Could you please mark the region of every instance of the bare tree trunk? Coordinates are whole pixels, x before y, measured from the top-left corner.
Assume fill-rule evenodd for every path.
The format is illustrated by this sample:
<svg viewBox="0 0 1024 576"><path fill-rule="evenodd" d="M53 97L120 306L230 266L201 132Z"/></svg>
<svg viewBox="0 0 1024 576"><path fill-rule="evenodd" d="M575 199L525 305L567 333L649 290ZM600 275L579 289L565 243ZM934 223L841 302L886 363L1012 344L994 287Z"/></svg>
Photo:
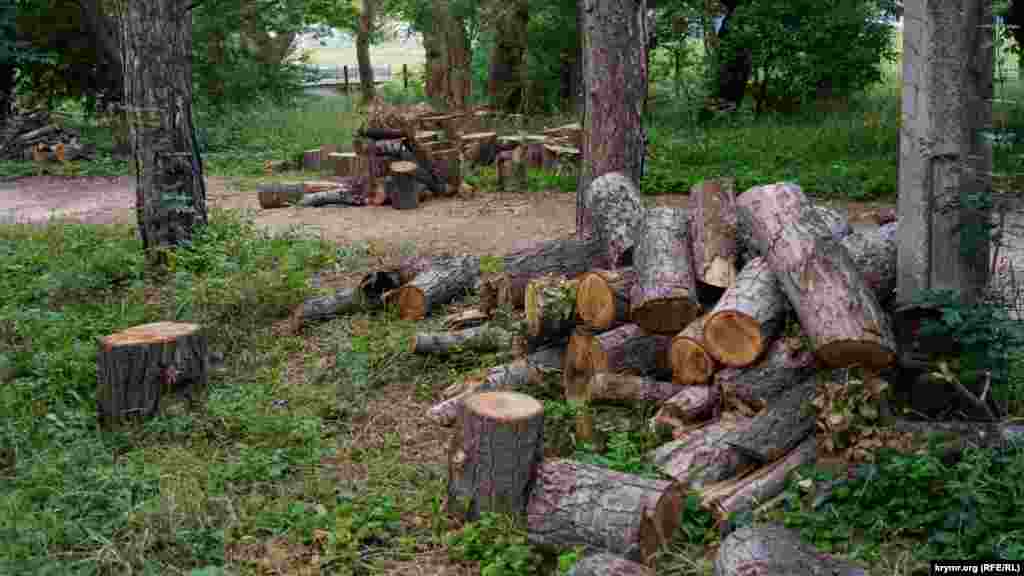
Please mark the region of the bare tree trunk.
<svg viewBox="0 0 1024 576"><path fill-rule="evenodd" d="M130 137L137 175L136 201L139 229L145 252L152 263L163 264L165 257L158 248L175 246L190 239L195 229L207 222L206 194L201 161L195 139L191 113L192 91L191 64L191 13L184 11L178 0L131 0L122 4L121 20L126 104Z"/></svg>
<svg viewBox="0 0 1024 576"><path fill-rule="evenodd" d="M423 33L423 42L425 54L425 93L428 98L435 100L442 99L447 85L447 71L445 53L445 35L439 27L440 9L435 1L434 10L430 26Z"/></svg>
<svg viewBox="0 0 1024 576"><path fill-rule="evenodd" d="M471 97L472 76L471 65L472 54L469 39L466 30L466 24L462 18L449 15L446 19L448 77L449 81L447 102L449 107L456 110L465 110Z"/></svg>
<svg viewBox="0 0 1024 576"><path fill-rule="evenodd" d="M524 84L523 61L527 43L527 27L529 16L528 4L524 1L519 0L508 6L497 7L498 14L494 22L496 38L491 55L488 88L488 93L492 106L500 110L518 111L522 103Z"/></svg>
<svg viewBox="0 0 1024 576"><path fill-rule="evenodd" d="M356 49L362 95L365 102L371 102L375 96L375 87L373 70L370 57L370 36L374 28L376 0L362 0L362 5L356 39Z"/></svg>
<svg viewBox="0 0 1024 576"><path fill-rule="evenodd" d="M746 47L738 47L722 46L722 42L728 42L731 28L735 26L733 19L736 8L743 3L743 0L723 0L722 3L727 11L717 36L718 48L714 54L717 67L716 97L734 105L738 108L744 97L746 85L752 74L752 61L750 49Z"/></svg>
<svg viewBox="0 0 1024 576"><path fill-rule="evenodd" d="M975 0L967 2L908 0L905 4L903 66L903 116L900 153L897 288L900 305L910 303L924 290L956 290L968 304L976 300L987 285L989 261L988 210L972 204L971 198L988 194L993 153L980 132L991 123L991 99L993 95L992 0Z"/></svg>
<svg viewBox="0 0 1024 576"><path fill-rule="evenodd" d="M0 64L0 131L5 125L13 110L14 96L14 74L15 70L13 64Z"/></svg>
<svg viewBox="0 0 1024 576"><path fill-rule="evenodd" d="M123 68L122 55L121 36L118 24L112 15L104 11L102 0L83 0L79 3L81 10L81 26L86 35L93 39L96 54L97 74L102 80L104 100L108 103L113 102L120 102L125 93L124 79L122 73Z"/></svg>

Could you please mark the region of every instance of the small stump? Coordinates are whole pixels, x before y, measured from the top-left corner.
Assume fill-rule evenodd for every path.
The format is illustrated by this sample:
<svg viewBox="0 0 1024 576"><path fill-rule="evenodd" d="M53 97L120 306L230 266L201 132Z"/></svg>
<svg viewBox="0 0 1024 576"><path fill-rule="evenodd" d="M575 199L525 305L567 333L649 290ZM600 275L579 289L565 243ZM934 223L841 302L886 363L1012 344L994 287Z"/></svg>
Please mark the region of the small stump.
<svg viewBox="0 0 1024 576"><path fill-rule="evenodd" d="M161 396L168 392L176 392L187 397L191 403L205 390L207 383L208 355L207 340L199 325L173 322L159 322L133 327L99 339L99 349L97 359L97 404L99 420L104 424L115 424L122 419L137 417L148 418L158 413Z"/></svg>
<svg viewBox="0 0 1024 576"><path fill-rule="evenodd" d="M449 452L448 512L464 520L471 521L478 519L483 511L520 515L525 512L529 495L536 477L536 471L543 458L543 405L535 399L522 393L500 391L474 394L466 398Z"/></svg>
<svg viewBox="0 0 1024 576"><path fill-rule="evenodd" d="M416 209L419 204L419 183L415 180L416 164L408 161L397 161L391 163L390 168L394 192L392 196L392 204L395 209L401 210Z"/></svg>

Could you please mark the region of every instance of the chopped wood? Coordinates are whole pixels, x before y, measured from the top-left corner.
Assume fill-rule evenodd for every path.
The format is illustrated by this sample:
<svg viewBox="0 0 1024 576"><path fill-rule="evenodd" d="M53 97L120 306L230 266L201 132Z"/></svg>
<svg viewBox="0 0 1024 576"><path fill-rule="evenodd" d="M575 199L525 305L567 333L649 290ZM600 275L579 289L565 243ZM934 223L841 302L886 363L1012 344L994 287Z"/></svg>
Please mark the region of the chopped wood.
<svg viewBox="0 0 1024 576"><path fill-rule="evenodd" d="M702 495L702 503L704 507L711 510L719 521L726 521L730 515L751 509L769 500L782 492L788 476L800 467L815 462L817 451L816 437L812 434L782 458L732 483L726 491L711 492L705 491Z"/></svg>
<svg viewBox="0 0 1024 576"><path fill-rule="evenodd" d="M815 213L822 218L831 235L837 241L841 241L853 231L845 217L834 209L814 203L812 208ZM761 249L753 237L749 224L740 219L737 211L737 247L740 253L739 261L744 262L763 255Z"/></svg>
<svg viewBox="0 0 1024 576"><path fill-rule="evenodd" d="M332 294L310 298L296 308L291 317L292 331L296 332L305 323L330 319L342 315L354 313L365 309L373 305L367 299L360 288L343 288Z"/></svg>
<svg viewBox="0 0 1024 576"><path fill-rule="evenodd" d="M327 205L365 206L367 202L366 194L358 178L347 178L342 181L324 183L326 188L316 192L304 194L298 204L305 207L317 207Z"/></svg>
<svg viewBox="0 0 1024 576"><path fill-rule="evenodd" d="M843 238L842 243L847 250L869 288L873 291L880 304L885 307L893 300L896 290L897 249L896 236L898 221L883 225L876 229L856 232Z"/></svg>
<svg viewBox="0 0 1024 576"><path fill-rule="evenodd" d="M713 417L719 408L721 397L719 386L679 386L678 392L665 401L658 413L666 417L671 418L683 424L691 424L703 421Z"/></svg>
<svg viewBox="0 0 1024 576"><path fill-rule="evenodd" d="M388 140L401 139L405 137L405 132L399 129L381 128L366 128L357 132L358 136L371 140Z"/></svg>
<svg viewBox="0 0 1024 576"><path fill-rule="evenodd" d="M669 360L669 351L671 344L671 337L665 335L648 333L635 324L627 324L618 328L595 335L590 341L590 347L586 354L587 375L605 372L639 375L652 375L656 377L666 377L672 372Z"/></svg>
<svg viewBox="0 0 1024 576"><path fill-rule="evenodd" d="M595 339L593 333L578 327L573 333L568 340L562 366L562 382L563 394L568 401L585 402L590 378L593 374L590 370L588 355Z"/></svg>
<svg viewBox="0 0 1024 576"><path fill-rule="evenodd" d="M208 349L207 338L201 326L196 324L172 322L158 322L132 327L98 339L96 404L101 425L117 427L125 419L145 419L155 416L159 411L162 395L176 393L187 398L191 403L200 399L206 388L208 377Z"/></svg>
<svg viewBox="0 0 1024 576"><path fill-rule="evenodd" d="M809 435L814 433L817 414L811 403L816 390L815 378L809 378L785 391L764 410L754 416L749 427L730 435L727 440L730 445L745 456L755 459L762 465L778 459L793 448Z"/></svg>
<svg viewBox="0 0 1024 576"><path fill-rule="evenodd" d="M257 193L260 206L263 209L270 209L279 208L296 205L301 201L304 195L304 186L300 183L267 183L257 185Z"/></svg>
<svg viewBox="0 0 1024 576"><path fill-rule="evenodd" d="M788 308L786 297L766 260L759 257L750 261L746 264L709 314L703 326L707 351L719 362L729 367L742 367L751 365L761 356L771 341L783 326Z"/></svg>
<svg viewBox="0 0 1024 576"><path fill-rule="evenodd" d="M637 279L636 271L630 267L618 270L592 270L583 274L579 279L576 300L576 313L582 326L595 332L611 329L630 321L630 312L629 293Z"/></svg>
<svg viewBox="0 0 1024 576"><path fill-rule="evenodd" d="M598 373L592 375L589 379L585 394L586 401L624 401L665 402L683 391L683 387L672 382L662 381L655 379L625 374L605 373Z"/></svg>
<svg viewBox="0 0 1024 576"><path fill-rule="evenodd" d="M636 228L636 245L634 249L634 265L638 278L632 288L630 299L632 321L648 331L675 334L692 322L701 313L690 256L689 223L687 212L679 208L657 207L647 209Z"/></svg>
<svg viewBox="0 0 1024 576"><path fill-rule="evenodd" d="M606 265L602 244L596 239L579 240L575 238L563 238L538 243L504 256L502 260L502 270L489 286L482 288L496 294L495 300L497 305L508 304L520 310L524 305L526 287L530 280L549 275L560 275L569 278L574 278L592 268L600 268Z"/></svg>
<svg viewBox="0 0 1024 576"><path fill-rule="evenodd" d="M753 240L761 250L796 312L804 332L812 342L816 354L828 367L839 368L860 365L873 370L884 369L895 361L895 341L890 321L844 246L836 240L822 216L817 212L798 186L789 182L751 188L737 199L739 217L752 232Z"/></svg>
<svg viewBox="0 0 1024 576"><path fill-rule="evenodd" d="M719 420L708 423L685 434L681 437L654 450L651 457L653 462L662 472L675 479L684 486L694 489L700 489L707 485L728 480L756 467L757 461L732 448L727 442L730 437L750 426L752 421L748 418L734 417L727 418L723 415Z"/></svg>
<svg viewBox="0 0 1024 576"><path fill-rule="evenodd" d="M449 259L446 263L437 265L426 271L419 274L411 281L391 293L393 295L389 301L397 304L400 318L404 320L419 320L425 318L437 306L448 303L470 291L479 275L479 258L472 256L460 256Z"/></svg>
<svg viewBox="0 0 1024 576"><path fill-rule="evenodd" d="M715 376L716 385L721 387L726 408L737 408L752 414L761 410L796 384L805 380L815 372L815 358L812 352L802 348L798 339L779 339L772 343L763 357L753 366L741 368L726 368L717 372Z"/></svg>
<svg viewBox="0 0 1024 576"><path fill-rule="evenodd" d="M691 188L689 195L694 209L691 221L691 237L693 256L693 267L697 280L709 285L721 288L728 288L735 281L737 270L737 221L735 209L735 180L731 178L722 178L702 182Z"/></svg>
<svg viewBox="0 0 1024 576"><path fill-rule="evenodd" d="M449 473L447 511L464 521L476 521L484 511L521 516L526 510L530 491L543 457L543 405L534 398L517 392L497 391L472 394L466 399L449 450L448 465Z"/></svg>
<svg viewBox="0 0 1024 576"><path fill-rule="evenodd" d="M642 564L612 554L600 552L587 555L580 559L576 563L565 576L655 576L654 570Z"/></svg>
<svg viewBox="0 0 1024 576"><path fill-rule="evenodd" d="M707 316L705 315L690 322L679 334L672 338L670 355L672 367L673 381L685 385L705 385L709 383L718 367L717 363L707 349L706 337L704 327Z"/></svg>
<svg viewBox="0 0 1024 576"><path fill-rule="evenodd" d="M390 175L394 193L390 195L392 199L392 205L395 209L404 210L417 208L419 203L419 191L417 187L417 181L413 178L417 167L415 163L406 161L399 161L390 163Z"/></svg>
<svg viewBox="0 0 1024 576"><path fill-rule="evenodd" d="M547 344L562 341L568 338L575 326L575 303L577 283L562 276L546 276L529 281L525 294L526 342L530 351Z"/></svg>
<svg viewBox="0 0 1024 576"><path fill-rule="evenodd" d="M799 532L786 528L780 524L768 523L743 526L730 534L720 543L714 565L714 575L719 576L774 576L784 574L788 576L865 576L869 573L863 568L847 562L838 560L821 552L812 545L801 540Z"/></svg>
<svg viewBox="0 0 1024 576"><path fill-rule="evenodd" d="M411 352L417 354L448 354L460 349L481 352L489 352L507 349L511 346L512 335L505 330L494 326L481 326L457 331L441 333L421 333L414 335L411 339Z"/></svg>
<svg viewBox="0 0 1024 576"><path fill-rule="evenodd" d="M445 328L449 330L457 330L479 326L488 320L489 316L476 308L465 310L449 315L445 320Z"/></svg>
<svg viewBox="0 0 1024 576"><path fill-rule="evenodd" d="M612 269L632 265L635 232L643 220L646 213L636 185L630 178L620 172L611 172L596 177L586 189L584 194L583 227L577 232L585 236L592 236L600 241ZM644 274L638 267L638 273Z"/></svg>
<svg viewBox="0 0 1024 576"><path fill-rule="evenodd" d="M659 549L670 541L681 519L683 499L681 490L673 482L647 479L569 460L555 459L541 463L527 507L527 529L530 542L539 546L564 549L578 545L606 550L630 560L650 565Z"/></svg>
<svg viewBox="0 0 1024 576"><path fill-rule="evenodd" d="M461 135L462 154L462 158L466 161L473 164L490 165L494 163L496 151L497 132L477 132Z"/></svg>

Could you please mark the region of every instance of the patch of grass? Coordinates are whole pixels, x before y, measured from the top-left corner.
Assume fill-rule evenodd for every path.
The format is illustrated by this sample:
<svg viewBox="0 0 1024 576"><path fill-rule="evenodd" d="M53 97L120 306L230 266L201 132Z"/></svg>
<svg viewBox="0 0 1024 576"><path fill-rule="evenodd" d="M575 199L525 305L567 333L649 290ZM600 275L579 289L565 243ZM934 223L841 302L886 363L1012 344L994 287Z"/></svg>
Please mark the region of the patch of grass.
<svg viewBox="0 0 1024 576"><path fill-rule="evenodd" d="M527 541L526 533L513 518L485 512L478 521L467 524L449 535L446 542L450 556L455 560L461 562L479 562L480 574L488 576L524 576L538 573L542 558Z"/></svg>

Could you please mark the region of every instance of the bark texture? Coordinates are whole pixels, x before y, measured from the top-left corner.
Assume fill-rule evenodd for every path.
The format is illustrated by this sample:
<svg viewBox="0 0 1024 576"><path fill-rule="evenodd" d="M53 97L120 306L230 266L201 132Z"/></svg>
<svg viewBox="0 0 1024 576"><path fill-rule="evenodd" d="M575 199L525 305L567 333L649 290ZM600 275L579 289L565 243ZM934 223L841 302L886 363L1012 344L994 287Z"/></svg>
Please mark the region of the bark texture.
<svg viewBox="0 0 1024 576"><path fill-rule="evenodd" d="M529 19L529 4L522 0L496 6L497 13L494 18L495 40L491 55L487 90L491 105L494 109L512 112L520 111L523 102L525 76L523 67L527 44L527 27Z"/></svg>
<svg viewBox="0 0 1024 576"><path fill-rule="evenodd" d="M360 83L360 88L364 102L372 102L375 96L374 74L370 54L370 37L375 27L376 5L376 0L361 0L361 8L358 20L356 39L356 51Z"/></svg>
<svg viewBox="0 0 1024 576"><path fill-rule="evenodd" d="M411 340L411 352L417 354L447 354L457 350L471 350L479 352L490 352L508 349L511 345L512 335L503 329L493 326L481 326L457 331L436 333L420 333L413 336Z"/></svg>
<svg viewBox="0 0 1024 576"><path fill-rule="evenodd" d="M632 321L646 330L651 332L676 334L692 322L702 311L697 298L696 283L691 262L691 251L689 239L689 219L686 211L677 208L657 207L647 209L635 231L634 264L639 278L632 288L630 299Z"/></svg>
<svg viewBox="0 0 1024 576"><path fill-rule="evenodd" d="M653 569L643 565L612 554L604 553L595 553L586 556L578 561L568 572L566 576L655 576Z"/></svg>
<svg viewBox="0 0 1024 576"><path fill-rule="evenodd" d="M605 372L666 377L672 372L668 357L671 344L671 337L664 335L648 333L635 324L627 324L613 330L596 335L590 342L590 347L587 353L588 375Z"/></svg>
<svg viewBox="0 0 1024 576"><path fill-rule="evenodd" d="M720 411L721 396L719 386L684 386L680 391L665 401L652 420L655 427L665 426L672 431L685 429L686 426L716 417Z"/></svg>
<svg viewBox="0 0 1024 576"><path fill-rule="evenodd" d="M367 202L366 192L359 180L355 178L347 178L342 182L330 182L330 187L325 188L318 191L304 194L297 204L304 207L318 207L328 205L359 206L365 206Z"/></svg>
<svg viewBox="0 0 1024 576"><path fill-rule="evenodd" d="M721 288L727 288L732 285L737 273L737 222L735 210L735 180L730 177L702 182L692 188L689 194L693 208L691 223L691 241L693 256L693 267L697 280L709 285Z"/></svg>
<svg viewBox="0 0 1024 576"><path fill-rule="evenodd" d="M300 183L269 183L257 185L257 191L258 201L262 209L271 209L297 205L302 199L304 195L304 186Z"/></svg>
<svg viewBox="0 0 1024 576"><path fill-rule="evenodd" d="M646 212L640 197L638 187L631 179L621 172L609 172L594 178L583 192L587 209L586 234L580 237L593 237L599 239L612 269L631 265L636 232L644 218Z"/></svg>
<svg viewBox="0 0 1024 576"><path fill-rule="evenodd" d="M790 473L803 466L814 462L816 458L817 443L813 435L804 440L784 457L766 466L743 478L729 489L729 493L714 499L712 503L705 500L705 506L709 507L720 521L725 521L731 515L747 510L764 503L781 493L785 487L786 480Z"/></svg>
<svg viewBox="0 0 1024 576"><path fill-rule="evenodd" d="M418 275L410 282L392 293L399 310L400 318L406 320L419 320L430 314L433 308L450 302L471 290L479 276L479 259L471 256L461 256L450 259L447 263L433 267L429 270Z"/></svg>
<svg viewBox="0 0 1024 576"><path fill-rule="evenodd" d="M867 576L869 572L858 566L836 560L801 540L798 532L786 528L778 524L759 524L739 528L724 539L720 545L714 565L714 576L772 576L784 574L794 576Z"/></svg>
<svg viewBox="0 0 1024 576"><path fill-rule="evenodd" d="M762 359L752 366L740 368L726 368L715 374L715 383L722 388L726 408L744 408L750 413L760 411L793 386L811 376L815 369L815 358L811 351L799 348L800 343L781 339L773 342Z"/></svg>
<svg viewBox="0 0 1024 576"><path fill-rule="evenodd" d="M811 378L792 387L781 395L768 407L753 418L750 426L729 436L728 444L747 457L755 459L759 464L764 464L777 460L814 432L817 413L811 404L816 390L816 382Z"/></svg>
<svg viewBox="0 0 1024 576"><path fill-rule="evenodd" d="M859 269L864 280L868 286L875 294L880 304L884 307L888 305L896 295L897 281L897 242L898 222L892 222L871 230L856 232L843 239L842 243Z"/></svg>
<svg viewBox="0 0 1024 576"><path fill-rule="evenodd" d="M497 304L508 303L519 309L524 305L526 286L530 280L552 274L573 278L593 267L601 267L606 265L607 260L601 243L593 239L579 241L573 237L541 242L507 255L503 259L502 271L493 288L497 294L494 298ZM483 293L480 300L484 300Z"/></svg>
<svg viewBox="0 0 1024 576"><path fill-rule="evenodd" d="M751 365L760 357L771 341L783 326L788 308L787 302L774 273L764 258L756 258L746 264L740 272L733 285L729 287L709 314L704 325L704 339L708 351L718 362L731 367L743 367Z"/></svg>
<svg viewBox="0 0 1024 576"><path fill-rule="evenodd" d="M749 419L737 418L727 420L721 419L683 434L681 438L661 446L653 452L652 459L662 472L677 480L684 486L695 489L731 479L756 466L756 461L733 449L728 443L729 438L752 424Z"/></svg>
<svg viewBox="0 0 1024 576"><path fill-rule="evenodd" d="M638 376L624 374L604 373L593 374L589 381L586 397L588 401L626 401L665 402L674 397L683 390L683 387L675 383Z"/></svg>

